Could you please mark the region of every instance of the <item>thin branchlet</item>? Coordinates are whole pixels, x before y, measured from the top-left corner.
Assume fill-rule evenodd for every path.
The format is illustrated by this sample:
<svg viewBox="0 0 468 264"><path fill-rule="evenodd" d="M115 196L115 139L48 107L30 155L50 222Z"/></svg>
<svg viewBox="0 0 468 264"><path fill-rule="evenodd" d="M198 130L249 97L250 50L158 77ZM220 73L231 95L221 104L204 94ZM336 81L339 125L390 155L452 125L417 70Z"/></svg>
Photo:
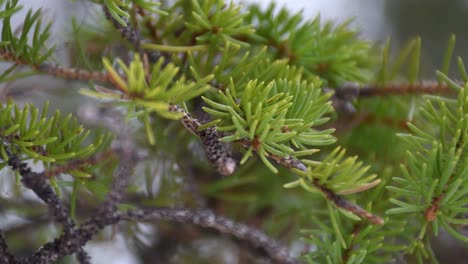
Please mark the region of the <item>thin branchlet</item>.
<svg viewBox="0 0 468 264"><path fill-rule="evenodd" d="M155 221L163 220L188 224L191 224L200 227L214 229L222 233L236 237L238 239L248 242L254 246L261 249L276 263L299 263L289 253L287 249L261 231L243 224L237 223L230 219L216 215L209 210L199 210L164 208L157 209L150 209L146 210L130 211L120 214L120 218L124 220L135 221Z"/></svg>
<svg viewBox="0 0 468 264"><path fill-rule="evenodd" d="M107 6L103 5L103 11L106 17L120 33L123 39L124 39L133 45L133 46L139 53L141 50L141 36L139 32L129 25L125 26L120 23L111 15ZM127 19L123 18L121 19L125 20Z"/></svg>
<svg viewBox="0 0 468 264"><path fill-rule="evenodd" d="M139 31L134 28L129 24L125 26L118 22L109 12L108 8L103 4L103 11L106 17L120 33L123 39L124 39L130 43L138 53L141 53L141 55L146 54L148 58L151 63L155 63L161 57L169 57L162 53L152 50L141 49L141 46L143 39ZM120 19L126 20L124 17Z"/></svg>
<svg viewBox="0 0 468 264"><path fill-rule="evenodd" d="M66 255L72 254L78 247L84 245L91 239L93 235L106 226L116 224L122 221L167 221L188 224L203 228L214 229L220 232L234 237L238 239L249 243L263 252L275 263L299 263L296 259L292 257L287 248L281 245L276 241L262 232L256 229L243 224L238 223L228 218L216 215L209 210L200 210L169 208L153 208L155 209L135 210L130 210L126 212L120 212L116 211L96 217L91 218L68 234L64 234L52 242L46 244L35 254L31 257L23 260L19 263L33 263L37 264L46 263L50 263L57 260Z"/></svg>
<svg viewBox="0 0 468 264"><path fill-rule="evenodd" d="M40 173L32 172L26 163L22 162L17 155L13 154L9 149L10 148L4 147L9 157L8 164L13 170L18 171L22 178L22 182L24 186L30 189L42 200L48 205L54 217L57 221L63 225L65 231L70 230L74 225L73 221L68 217L68 211L63 205L58 197L55 193L50 185L48 184L44 175Z"/></svg>
<svg viewBox="0 0 468 264"><path fill-rule="evenodd" d="M445 83L433 81L420 81L422 82L408 83L395 83L377 84L373 85L371 84L362 86L356 83L348 82L334 88L323 88L324 92L333 92L333 95L330 99L335 110L340 113L348 115L356 114L356 110L352 103L356 99L396 95L430 94L455 94L453 89L452 89ZM458 84L462 84L462 82L457 82Z"/></svg>
<svg viewBox="0 0 468 264"><path fill-rule="evenodd" d="M91 71L77 68L73 68L65 67L57 65L53 65L45 63L39 65L34 67L37 71L57 77L71 80L88 81L93 81L101 83L107 83L111 82L111 76L106 72Z"/></svg>
<svg viewBox="0 0 468 264"><path fill-rule="evenodd" d="M85 81L93 81L101 83L112 83L112 80L110 76L107 72L91 71L83 69L66 67L58 65L53 65L48 63L34 64L29 64L29 62L17 57L13 53L4 50L0 50L0 57L3 59L12 63L24 66L29 66L35 71L39 73L47 74L52 76L66 79L70 80Z"/></svg>

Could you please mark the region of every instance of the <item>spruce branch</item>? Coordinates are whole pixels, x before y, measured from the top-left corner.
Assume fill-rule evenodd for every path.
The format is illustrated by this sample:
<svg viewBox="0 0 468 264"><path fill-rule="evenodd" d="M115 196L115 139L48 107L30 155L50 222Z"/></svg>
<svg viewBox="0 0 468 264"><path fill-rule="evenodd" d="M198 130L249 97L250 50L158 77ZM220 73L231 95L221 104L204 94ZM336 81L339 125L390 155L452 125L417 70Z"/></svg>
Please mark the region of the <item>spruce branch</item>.
<svg viewBox="0 0 468 264"><path fill-rule="evenodd" d="M468 136L468 86L464 83L460 85L449 79L446 85L459 94L457 98L431 97L421 111L426 123L437 128L437 134L429 130L424 130L411 123L407 124L411 133L398 134L408 145L407 160L401 167L403 173L401 177L394 177L395 185L386 187L396 195L389 200L397 207L387 210L387 214L414 214L421 227L418 236L418 240L413 242L407 251L412 252L416 249L424 256L424 252L429 246L425 238L427 231L432 225L433 235L438 235L439 226L445 228L449 234L462 241L467 242L468 238L459 231L467 221L465 214L466 195L468 188L468 144L466 140ZM464 67L459 66L461 76L467 76ZM447 81L448 77L439 72L439 76Z"/></svg>
<svg viewBox="0 0 468 264"><path fill-rule="evenodd" d="M63 78L80 81L93 81L112 84L126 95L119 95L111 90L96 87L97 90L113 98L120 98L124 97L127 99L134 97L141 97L140 93L146 91L139 88L143 84L133 83L129 83L136 78L129 74L135 72L131 68L126 70L127 76L121 76L107 63L108 72L93 72L76 68L69 68L42 63L40 66L33 66L33 68L40 72ZM172 105L165 109L164 106L168 104L139 101L141 103L162 113L166 112L179 113L183 114L182 122L189 130L193 134L200 136L210 162L214 164L221 175L229 175L233 173L236 167L236 163L221 142L217 140L223 137L210 128L198 133L197 129L200 124L197 120L192 118L178 106ZM191 90L189 95L181 91L179 96L192 96L207 89L209 87L198 84L184 87L179 83L179 89ZM154 67L152 76L156 77L148 82L155 88L158 89L157 85L160 84L168 85L164 79L155 76L156 72L161 69L163 60L161 58ZM170 64L165 66L162 74L169 74L173 76L177 73L177 69ZM148 91L145 93L156 99L164 99L163 95L160 91L157 95ZM0 55L12 61L17 60L13 54L6 52ZM135 60L136 64L130 64L140 69L144 68L143 62L140 62L138 55ZM198 81L202 84L213 77L209 77ZM167 98L177 103L182 99L173 98ZM101 97L106 95L86 92L89 94ZM199 92L192 89L200 85ZM145 82L143 85L148 86L145 79L140 79L140 81ZM20 61L21 64L27 64L27 62ZM170 93L175 95L175 92Z"/></svg>
<svg viewBox="0 0 468 264"><path fill-rule="evenodd" d="M324 195L326 199L333 203L337 207L343 209L370 221L372 224L383 225L383 219L377 216L372 214L342 197L336 194L330 189L318 181L318 179L311 179L307 177L300 177L300 179L304 179L306 180L315 187ZM298 159L291 156L284 157L266 152L266 156L274 160L279 164L293 171L296 170L304 172L307 172L307 166ZM196 130L201 125L198 120L193 117L183 109L177 106L171 106L172 111L182 112L184 116L181 120L182 124L192 133L197 135L201 133ZM250 149L255 143L247 139L235 141L245 148ZM230 168L230 164L235 164L233 160L227 163L222 158L219 162L222 166L221 170L226 170L226 168ZM215 127L210 127L211 133L217 137L221 137L221 133L217 131ZM360 191L373 187L381 181L375 181L372 184L359 190ZM220 171L219 167L217 171ZM215 159L216 161L220 159Z"/></svg>
<svg viewBox="0 0 468 264"><path fill-rule="evenodd" d="M8 153L19 155L23 158L35 161L42 161L45 165L58 164L62 163L68 160L86 158L91 156L98 152L108 144L111 137L110 134L101 133L94 139L92 143L85 146L81 143L89 136L89 131L85 130L82 126L78 124L71 114L64 117L57 111L52 117L48 118L46 116L48 105L47 103L40 113L39 109L31 105L26 105L21 110L15 103L10 102L0 108L0 138L4 141L0 145L0 152L1 156L4 161L0 166L4 166L9 159Z"/></svg>

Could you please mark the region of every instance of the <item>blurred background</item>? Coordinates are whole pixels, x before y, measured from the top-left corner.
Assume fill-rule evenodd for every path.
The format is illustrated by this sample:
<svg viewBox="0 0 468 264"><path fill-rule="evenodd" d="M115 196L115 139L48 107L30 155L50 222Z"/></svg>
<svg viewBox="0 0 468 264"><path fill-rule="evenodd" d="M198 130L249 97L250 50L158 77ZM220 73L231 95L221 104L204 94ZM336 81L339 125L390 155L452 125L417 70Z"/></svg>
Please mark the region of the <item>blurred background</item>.
<svg viewBox="0 0 468 264"><path fill-rule="evenodd" d="M430 78L434 75L434 70L441 66L442 59L450 34L454 33L457 38L457 42L454 54L468 60L468 0L385 0L381 1L369 0L310 0L298 1L276 0L277 7L286 6L293 12L302 12L304 17L312 19L319 14L323 20L331 20L339 23L354 17L352 26L360 30L363 38L382 44L390 39L394 53L412 37L420 36L422 40L422 63L421 68L423 77ZM25 6L24 13L30 7L44 9L47 18L53 20L54 41L57 45L59 53L58 58L62 62L69 60L69 55L66 42L71 33L70 20L74 16L79 23L96 14L95 6L84 0L67 1L61 0L20 0ZM94 263L105 263L110 259L116 264L138 263L135 257L130 253L125 245L124 237L117 236L112 241L91 243L87 245L87 250L92 256ZM437 240L434 248L442 261L441 263L466 263L461 260L468 260L468 251L465 245L461 245L446 235L442 233ZM217 240L203 242L203 252L209 252L216 248ZM71 103L67 100L64 110L75 111L82 102ZM265 7L271 2L270 0L256 1L237 1L245 4L252 3L257 3ZM1 219L0 228L7 226L19 219ZM0 197L7 195L8 190L4 189L0 180ZM42 99L39 93L34 95L35 100L45 101L46 97ZM24 90L30 92L29 85L25 85ZM57 86L61 86L62 81L57 81ZM58 99L64 94L56 94ZM47 100L52 100L49 93ZM51 86L50 80L47 85Z"/></svg>

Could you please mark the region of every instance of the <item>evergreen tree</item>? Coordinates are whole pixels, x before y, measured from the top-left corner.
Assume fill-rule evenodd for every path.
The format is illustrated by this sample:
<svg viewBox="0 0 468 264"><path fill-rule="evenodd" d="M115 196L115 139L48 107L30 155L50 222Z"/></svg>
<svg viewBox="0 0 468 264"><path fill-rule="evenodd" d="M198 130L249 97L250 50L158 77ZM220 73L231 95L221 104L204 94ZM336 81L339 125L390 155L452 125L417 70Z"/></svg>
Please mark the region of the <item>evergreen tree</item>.
<svg viewBox="0 0 468 264"><path fill-rule="evenodd" d="M468 164L468 76L461 58L457 60L460 75L456 78L448 77L456 37L450 38L444 61L431 82L419 79L421 39L415 38L394 58L389 56L390 42L381 47L360 39L357 32L349 28L349 22L342 24L307 19L271 4L266 10L254 5L242 6L218 0L184 0L155 2L148 0L89 0L99 11L96 17L78 25L74 20L70 38L71 66L54 59L56 48L49 40L52 21L45 23L41 10L29 10L19 28L14 28L11 21L23 7L18 0L0 0L1 37L0 58L7 67L0 74L0 84L6 88L32 75L70 80L62 89L73 95L60 100L84 100L76 110L79 119L58 109L51 95L50 105L22 104L17 96L5 98L0 109L0 183L10 194L0 198L2 215L19 216L29 220L16 226L0 229L0 263L93 263L85 248L92 241L109 240L113 237L100 235L105 228L114 227L113 234L124 235L129 247L143 263L222 263L222 249L230 243L236 244L238 262L251 263L263 259L277 263L411 263L438 263L430 242L442 231L467 244ZM184 251L192 241L213 237L222 242L209 257Z"/></svg>

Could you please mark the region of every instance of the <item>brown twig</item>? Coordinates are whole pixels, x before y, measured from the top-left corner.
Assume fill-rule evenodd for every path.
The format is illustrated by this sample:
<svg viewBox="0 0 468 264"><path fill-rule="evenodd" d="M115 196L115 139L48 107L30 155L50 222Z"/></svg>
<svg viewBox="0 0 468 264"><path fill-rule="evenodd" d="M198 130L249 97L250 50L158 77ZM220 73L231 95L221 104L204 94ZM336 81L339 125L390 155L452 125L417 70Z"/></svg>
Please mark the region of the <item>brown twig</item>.
<svg viewBox="0 0 468 264"><path fill-rule="evenodd" d="M355 223L352 233L352 238L349 244L345 250L342 257L343 263L345 264L347 263L349 259L349 255L353 249L354 247L355 240L357 236L361 230L361 223L357 223L356 225Z"/></svg>
<svg viewBox="0 0 468 264"><path fill-rule="evenodd" d="M89 71L83 69L66 67L44 63L38 65L32 64L34 65L29 64L28 62L17 57L12 53L8 51L0 49L0 57L7 61L11 62L18 65L27 66L31 67L35 71L57 77L66 79L82 81L94 81L102 83L112 83L112 80L109 74L106 72Z"/></svg>
<svg viewBox="0 0 468 264"><path fill-rule="evenodd" d="M134 221L148 221L163 220L182 223L190 224L205 228L209 228L214 229L222 233L233 236L241 240L249 242L254 246L263 249L272 260L278 263L297 263L299 262L290 256L287 249L282 246L262 232L258 230L245 225L237 223L227 218L215 215L209 210L169 209L160 208L156 209L152 209L135 211L130 211L120 214L120 218L123 220Z"/></svg>
<svg viewBox="0 0 468 264"><path fill-rule="evenodd" d="M368 85L364 86L359 89L359 98L366 97L395 95L429 94L455 94L455 91L449 87L446 83L440 83L433 81L425 81L427 82L409 83L391 83L383 85Z"/></svg>
<svg viewBox="0 0 468 264"><path fill-rule="evenodd" d="M90 71L82 69L65 67L57 65L53 65L45 63L40 65L32 67L39 72L66 79L82 81L95 81L101 83L108 83L112 81L111 76L106 72Z"/></svg>
<svg viewBox="0 0 468 264"><path fill-rule="evenodd" d="M336 194L330 189L321 183L316 179L311 179L306 177L302 177L314 186L331 202L337 207L343 209L361 217L369 221L374 224L381 225L385 222L383 219L369 212L357 205L347 200L341 196ZM291 156L285 157L281 157L267 152L269 158L273 159L279 164L291 170L295 169L306 172L307 166L299 160ZM247 148L251 146L252 142L246 139L238 141L242 146Z"/></svg>
<svg viewBox="0 0 468 264"><path fill-rule="evenodd" d="M333 89L328 87L323 88L324 92L333 92L331 100L336 111L348 115L353 114L357 111L352 104L353 99L359 99L376 97L400 95L427 94L444 94L446 95L455 94L455 91L449 87L446 83L441 83L433 81L420 81L422 82L410 83L387 83L382 85L378 84L370 84L362 86L355 83L345 83Z"/></svg>
<svg viewBox="0 0 468 264"><path fill-rule="evenodd" d="M426 209L424 213L425 219L429 222L431 222L435 220L437 216L437 211L439 210L439 206L440 200L445 196L443 193L437 197L435 197L433 198L430 206Z"/></svg>
<svg viewBox="0 0 468 264"><path fill-rule="evenodd" d="M376 84L371 84L360 86L354 83L346 83L335 88L335 94L338 98L350 100L357 97L361 98L366 97L385 96L396 95L428 94L455 94L455 91L452 89L445 83L433 81L420 81L422 82L408 83L404 82L398 83L387 83L382 85Z"/></svg>

